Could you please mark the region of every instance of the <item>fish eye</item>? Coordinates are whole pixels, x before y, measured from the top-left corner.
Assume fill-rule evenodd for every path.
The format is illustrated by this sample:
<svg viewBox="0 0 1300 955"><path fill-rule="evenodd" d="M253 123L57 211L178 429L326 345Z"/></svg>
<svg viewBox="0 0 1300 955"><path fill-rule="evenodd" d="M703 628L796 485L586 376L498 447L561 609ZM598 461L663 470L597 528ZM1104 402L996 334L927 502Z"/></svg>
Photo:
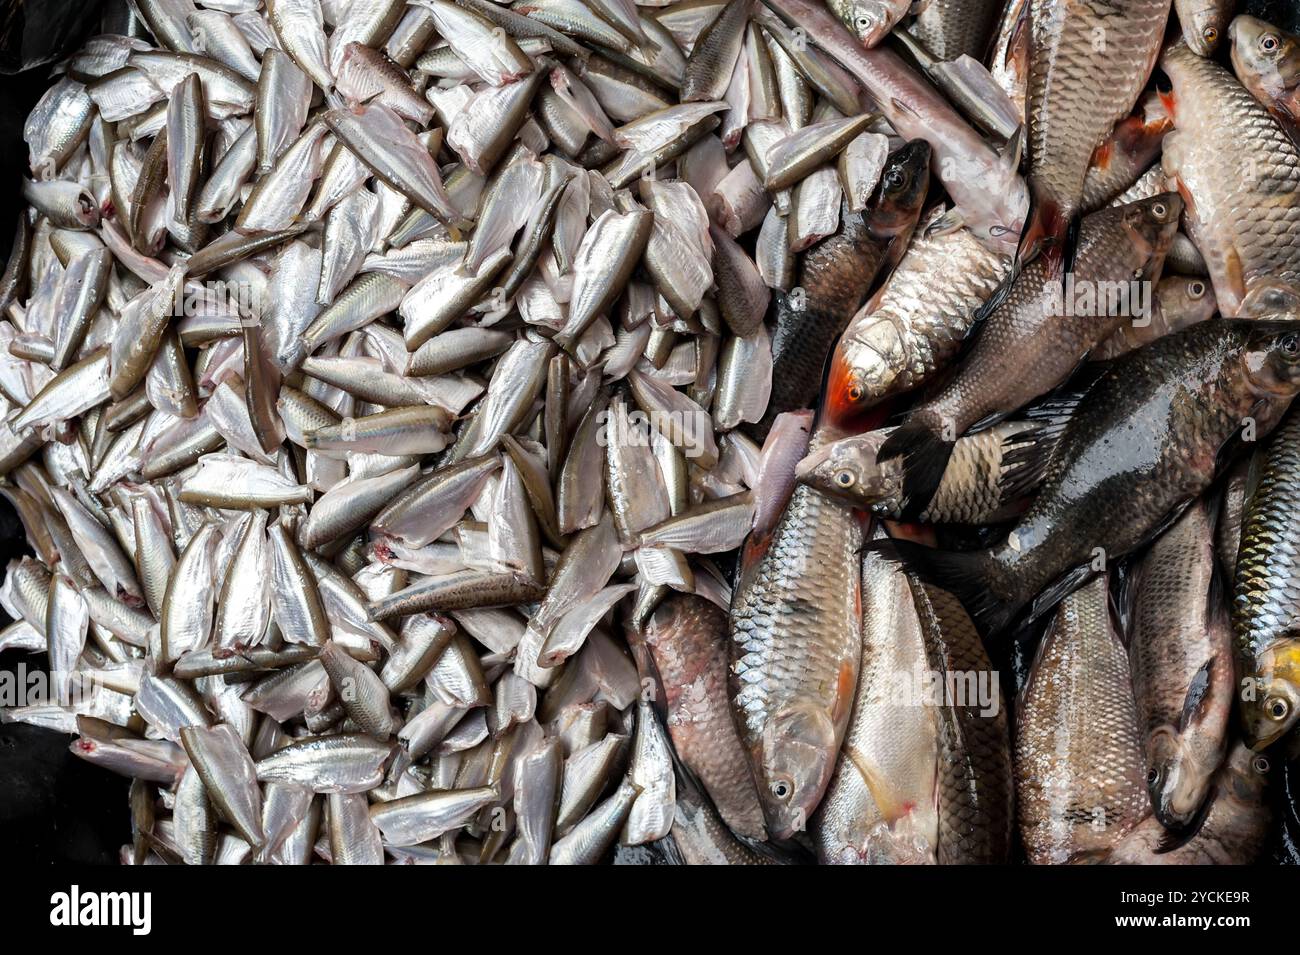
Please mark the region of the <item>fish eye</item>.
<svg viewBox="0 0 1300 955"><path fill-rule="evenodd" d="M841 470L836 474L834 479L837 485L843 488L850 488L855 482L855 478L852 472L848 470Z"/></svg>
<svg viewBox="0 0 1300 955"><path fill-rule="evenodd" d="M1266 53L1271 53L1276 52L1280 45L1277 36L1270 34L1264 34L1260 40L1260 48Z"/></svg>
<svg viewBox="0 0 1300 955"><path fill-rule="evenodd" d="M1203 297L1206 291L1206 287L1204 283L1200 281L1192 281L1188 287L1188 295L1193 299L1199 299Z"/></svg>
<svg viewBox="0 0 1300 955"><path fill-rule="evenodd" d="M790 781L783 779L777 779L772 782L770 786L770 790L773 796L779 800L783 801L789 798L793 792L793 786Z"/></svg>
<svg viewBox="0 0 1300 955"><path fill-rule="evenodd" d="M1168 205L1163 202L1156 202L1151 207L1153 215L1158 219L1162 220L1168 215L1169 211Z"/></svg>
<svg viewBox="0 0 1300 955"><path fill-rule="evenodd" d="M1281 350L1289 357L1294 357L1300 353L1300 337L1293 333L1284 336L1280 343ZM1286 708L1287 705L1285 701L1280 699L1276 701Z"/></svg>
<svg viewBox="0 0 1300 955"><path fill-rule="evenodd" d="M864 394L862 387L860 385L854 384L848 390L848 397L853 403L861 400Z"/></svg>
<svg viewBox="0 0 1300 955"><path fill-rule="evenodd" d="M1202 36L1207 43L1213 45L1218 41L1219 35L1217 28L1210 26L1202 30Z"/></svg>
<svg viewBox="0 0 1300 955"><path fill-rule="evenodd" d="M888 190L894 190L900 187L903 183L903 175L897 168L888 170L883 179L883 185Z"/></svg>
<svg viewBox="0 0 1300 955"><path fill-rule="evenodd" d="M1253 759L1251 764L1254 771L1262 775L1267 773L1270 768L1270 763L1266 756L1262 755L1256 755Z"/></svg>
<svg viewBox="0 0 1300 955"><path fill-rule="evenodd" d="M1148 786L1154 786L1159 781L1160 777L1159 769L1153 768L1149 769L1147 775L1147 782Z"/></svg>
<svg viewBox="0 0 1300 955"><path fill-rule="evenodd" d="M1280 697L1275 697L1266 701L1265 706L1265 712L1268 718L1276 722L1281 722L1288 716L1290 709L1289 703L1284 699ZM1300 348L1300 342L1295 342L1296 346Z"/></svg>

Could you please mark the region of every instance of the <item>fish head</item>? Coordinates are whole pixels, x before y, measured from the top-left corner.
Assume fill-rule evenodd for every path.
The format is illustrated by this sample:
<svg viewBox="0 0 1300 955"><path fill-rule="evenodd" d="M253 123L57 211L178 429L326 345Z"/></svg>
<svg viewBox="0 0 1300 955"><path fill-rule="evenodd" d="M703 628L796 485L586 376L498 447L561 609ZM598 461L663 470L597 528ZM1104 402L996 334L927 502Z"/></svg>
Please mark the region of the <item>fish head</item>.
<svg viewBox="0 0 1300 955"><path fill-rule="evenodd" d="M832 358L824 400L828 423L832 426L852 430L861 430L852 426L883 396L889 394L904 369L905 361L903 346L892 323L882 322L866 331L866 341L846 336L838 345Z"/></svg>
<svg viewBox="0 0 1300 955"><path fill-rule="evenodd" d="M1265 755L1254 751L1246 745L1238 743L1232 746L1216 778L1216 789L1247 806L1257 806L1261 800L1268 783L1272 761Z"/></svg>
<svg viewBox="0 0 1300 955"><path fill-rule="evenodd" d="M830 496L860 507L874 504L890 493L891 488L884 468L877 464L876 455L884 438L884 432L871 432L828 443L813 451L796 465L796 479Z"/></svg>
<svg viewBox="0 0 1300 955"><path fill-rule="evenodd" d="M1159 308L1171 331L1208 319L1217 311L1217 300L1208 279L1194 276L1169 276L1161 279L1156 291Z"/></svg>
<svg viewBox="0 0 1300 955"><path fill-rule="evenodd" d="M1258 656L1256 672L1244 682L1241 711L1244 730L1244 741L1257 752L1266 748L1289 732L1300 718L1300 638L1288 638L1275 644Z"/></svg>
<svg viewBox="0 0 1300 955"><path fill-rule="evenodd" d="M1232 43L1231 58L1235 72L1242 83L1258 97L1265 99L1276 99L1300 79L1300 42L1294 37L1255 17L1240 15L1233 20L1229 29Z"/></svg>
<svg viewBox="0 0 1300 955"><path fill-rule="evenodd" d="M1215 767L1197 759L1184 738L1170 726L1162 726L1155 730L1147 740L1147 786L1154 812L1163 826L1173 829L1184 829L1192 822L1205 799Z"/></svg>
<svg viewBox="0 0 1300 955"><path fill-rule="evenodd" d="M1219 0L1183 0L1177 4L1184 38L1190 48L1200 56L1207 57L1212 54L1227 30L1231 19L1232 6Z"/></svg>
<svg viewBox="0 0 1300 955"><path fill-rule="evenodd" d="M816 706L802 705L780 711L766 725L759 745L758 764L759 768L758 793L771 836L778 840L789 839L794 833L808 830L808 821L821 799L831 775L839 742L834 722L827 711Z"/></svg>
<svg viewBox="0 0 1300 955"><path fill-rule="evenodd" d="M930 179L929 173L932 151L928 141L918 139L907 142L888 156L880 178L879 195L870 215L870 229L875 238L888 238L913 225L916 221L918 211L928 191Z"/></svg>
<svg viewBox="0 0 1300 955"><path fill-rule="evenodd" d="M1255 393L1262 396L1287 397L1300 392L1300 321L1293 320L1257 321L1252 329L1244 351L1245 374Z"/></svg>
<svg viewBox="0 0 1300 955"><path fill-rule="evenodd" d="M890 2L878 2L878 0L849 0L838 5L840 18L854 34L864 47L872 48L882 41L908 9L908 3Z"/></svg>
<svg viewBox="0 0 1300 955"><path fill-rule="evenodd" d="M1142 274L1148 279L1157 274L1178 230L1184 206L1181 196L1172 192L1166 192L1132 203L1125 211L1125 225L1136 249L1148 259Z"/></svg>
<svg viewBox="0 0 1300 955"><path fill-rule="evenodd" d="M1253 283L1249 290L1242 298L1237 313L1238 317L1251 318L1267 317L1271 315L1283 315L1289 317L1300 317L1300 288L1275 279Z"/></svg>

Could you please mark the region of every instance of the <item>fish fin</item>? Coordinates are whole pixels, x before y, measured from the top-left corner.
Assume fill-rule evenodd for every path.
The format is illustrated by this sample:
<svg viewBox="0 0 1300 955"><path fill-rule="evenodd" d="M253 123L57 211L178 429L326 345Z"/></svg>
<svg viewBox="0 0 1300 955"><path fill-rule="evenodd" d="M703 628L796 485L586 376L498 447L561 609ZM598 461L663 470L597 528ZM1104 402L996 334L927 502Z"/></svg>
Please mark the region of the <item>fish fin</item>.
<svg viewBox="0 0 1300 955"><path fill-rule="evenodd" d="M965 225L964 215L955 207L951 207L925 224L924 235L928 238L946 235L957 231Z"/></svg>
<svg viewBox="0 0 1300 955"><path fill-rule="evenodd" d="M1040 592L1030 603L1025 619L1027 624L1052 610L1066 597L1091 580L1096 573L1090 565L1084 563L1064 573Z"/></svg>
<svg viewBox="0 0 1300 955"><path fill-rule="evenodd" d="M1132 621L1141 579L1141 562L1135 558L1113 564L1110 576L1109 601L1116 631L1125 647L1128 647Z"/></svg>
<svg viewBox="0 0 1300 955"><path fill-rule="evenodd" d="M1195 723L1210 695L1213 679L1213 659L1204 662L1190 680L1179 718L1179 731L1184 732Z"/></svg>
<svg viewBox="0 0 1300 955"><path fill-rule="evenodd" d="M1177 99L1171 86L1168 90L1157 87L1156 94L1159 102L1165 113L1171 120L1176 117Z"/></svg>
<svg viewBox="0 0 1300 955"><path fill-rule="evenodd" d="M1044 417L1043 422L1034 428L1009 437L1005 443L1002 460L1002 490L1000 500L1001 504L1009 504L1030 493L1042 480L1069 417L1068 411L1053 418Z"/></svg>
<svg viewBox="0 0 1300 955"><path fill-rule="evenodd" d="M947 441L925 421L914 417L895 430L881 447L876 460L880 462L903 456L902 516L906 519L917 517L931 501L941 482L945 470L952 453L955 440Z"/></svg>
<svg viewBox="0 0 1300 955"><path fill-rule="evenodd" d="M984 552L943 551L905 540L885 539L870 541L863 550L879 554L884 559L904 565L920 579L949 591L957 598L976 621L990 634L1004 630L1014 617L1019 608L1001 601L990 592L986 578Z"/></svg>
<svg viewBox="0 0 1300 955"><path fill-rule="evenodd" d="M999 160L1008 171L1016 171L1020 167L1026 145L1027 131L1024 123L1020 123L1004 145L999 151Z"/></svg>
<svg viewBox="0 0 1300 955"><path fill-rule="evenodd" d="M1032 191L1029 212L1009 272L986 301L975 311L967 336L973 337L983 322L1005 302L1025 266L1040 255L1045 257L1048 278L1063 281L1068 270L1065 252L1070 223L1059 203L1043 196L1037 191Z"/></svg>

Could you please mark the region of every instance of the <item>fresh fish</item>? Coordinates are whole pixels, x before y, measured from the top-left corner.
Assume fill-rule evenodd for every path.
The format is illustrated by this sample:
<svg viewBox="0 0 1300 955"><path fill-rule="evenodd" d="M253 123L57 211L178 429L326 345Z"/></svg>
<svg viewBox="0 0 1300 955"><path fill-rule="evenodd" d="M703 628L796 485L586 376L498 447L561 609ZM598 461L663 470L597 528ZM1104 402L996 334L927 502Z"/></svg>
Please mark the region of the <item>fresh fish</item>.
<svg viewBox="0 0 1300 955"><path fill-rule="evenodd" d="M1236 456L1242 427L1270 432L1300 384L1300 337L1287 322L1220 321L1197 324L1119 359L1080 400L1055 449L1040 494L1003 543L980 552L938 552L907 542L893 542L926 574L954 589L988 631L1000 631L1027 605L1033 617L1049 609L1082 580L1150 540L1188 502L1209 486L1219 468ZM1121 443L1119 434L1134 435Z"/></svg>
<svg viewBox="0 0 1300 955"><path fill-rule="evenodd" d="M1174 4L1185 42L1197 54L1204 57L1210 57L1228 29L1237 5L1237 0L1175 0Z"/></svg>
<svg viewBox="0 0 1300 955"><path fill-rule="evenodd" d="M849 510L808 487L799 487L769 540L749 545L759 551L734 592L730 622L732 669L730 680L733 713L752 766L769 832L777 840L805 830L830 780L849 719L860 659L860 576L852 558L861 544L861 530Z"/></svg>
<svg viewBox="0 0 1300 955"><path fill-rule="evenodd" d="M925 523L960 523L976 525L996 523L1016 514L1016 505L1040 483L1060 426L1027 420L1003 422L957 439L935 495L918 518ZM903 471L899 460L878 461L878 453L893 430L884 429L833 441L798 463L797 478L824 493L852 505L867 508L882 518L898 520L903 516Z"/></svg>
<svg viewBox="0 0 1300 955"><path fill-rule="evenodd" d="M1236 745L1214 777L1207 810L1197 830L1186 839L1180 839L1163 828L1155 817L1149 817L1118 842L1101 861L1115 865L1245 865L1255 862L1264 851L1273 813L1268 798L1269 762L1243 745Z"/></svg>
<svg viewBox="0 0 1300 955"><path fill-rule="evenodd" d="M1072 277L1063 289L1044 261L1031 262L1016 278L1006 298L979 329L978 338L948 384L935 397L917 406L880 449L881 460L903 456L905 506L919 511L935 495L956 438L986 416L1007 414L1063 382L1094 346L1115 332L1128 315L1149 313L1151 305L1142 292L1158 279L1166 251L1178 226L1183 203L1176 195L1165 193L1145 201L1095 212L1082 223Z"/></svg>
<svg viewBox="0 0 1300 955"><path fill-rule="evenodd" d="M835 771L812 826L820 861L826 864L919 864L936 862L939 839L938 779L940 728L937 710L918 698L921 676L928 669L926 641L906 574L874 553L862 558L862 657L850 722Z"/></svg>
<svg viewBox="0 0 1300 955"><path fill-rule="evenodd" d="M835 341L861 305L881 268L898 261L911 239L929 184L930 149L924 141L914 141L893 152L887 160L872 205L862 213L843 212L841 231L810 249L800 260L796 286L788 293L774 295L775 327L773 338L773 392L764 419L753 429L756 436L765 434L779 413L811 406L820 387L824 366Z"/></svg>
<svg viewBox="0 0 1300 955"><path fill-rule="evenodd" d="M956 354L973 321L974 315L1010 272L1010 255L990 249L966 229L926 236L927 221L922 223L887 284L851 318L832 356L824 401L829 421L842 426L885 398L923 385Z"/></svg>
<svg viewBox="0 0 1300 955"><path fill-rule="evenodd" d="M1300 271L1294 244L1282 239L1300 218L1300 152L1289 136L1228 70L1177 43L1162 55L1161 66L1174 87L1167 98L1175 128L1166 138L1162 162L1164 170L1187 201L1189 233L1204 256L1220 309L1224 317L1252 317L1295 307L1300 300ZM1227 171L1220 136L1227 136L1251 161L1250 175ZM1215 129L1214 145L1203 130Z"/></svg>
<svg viewBox="0 0 1300 955"><path fill-rule="evenodd" d="M1117 7L1106 0L1076 3L1065 0L1031 0L1028 10L1027 150L1033 209L1019 240L1022 262L1045 250L1052 274L1060 276L1070 254L1067 234L1080 209L1086 175L1093 155L1116 123L1131 112L1155 65L1169 15L1170 0L1139 0Z"/></svg>
<svg viewBox="0 0 1300 955"><path fill-rule="evenodd" d="M1113 847L1148 811L1142 745L1126 654L1112 619L1104 575L1064 600L1039 647L1016 713L1015 751L1017 810L1020 834L1031 864L1061 864Z"/></svg>
<svg viewBox="0 0 1300 955"><path fill-rule="evenodd" d="M1300 121L1300 39L1261 20L1241 14L1232 20L1229 30L1232 42L1231 55L1234 72L1241 83L1296 139Z"/></svg>
<svg viewBox="0 0 1300 955"><path fill-rule="evenodd" d="M1221 574L1215 568L1213 516L1205 502L1196 502L1153 544L1138 569L1137 593L1129 652L1139 724L1144 734L1148 785L1152 808L1160 822L1172 829L1188 828L1201 810L1215 771L1227 752L1229 718L1235 693L1231 627Z"/></svg>
<svg viewBox="0 0 1300 955"><path fill-rule="evenodd" d="M727 826L740 836L761 841L767 832L749 760L732 719L727 692L728 655L726 638L727 616L704 598L688 594L675 594L659 605L640 635L649 651L665 693L666 724L679 759L695 774Z"/></svg>
<svg viewBox="0 0 1300 955"><path fill-rule="evenodd" d="M1300 449L1300 420L1289 414L1257 461L1259 474L1253 478L1243 517L1233 590L1232 625L1240 690L1240 716L1246 744L1259 751L1285 736L1300 716L1300 647L1291 618L1290 603L1283 595L1289 591L1295 570L1288 543L1292 527L1282 516L1289 513L1294 493L1295 456Z"/></svg>

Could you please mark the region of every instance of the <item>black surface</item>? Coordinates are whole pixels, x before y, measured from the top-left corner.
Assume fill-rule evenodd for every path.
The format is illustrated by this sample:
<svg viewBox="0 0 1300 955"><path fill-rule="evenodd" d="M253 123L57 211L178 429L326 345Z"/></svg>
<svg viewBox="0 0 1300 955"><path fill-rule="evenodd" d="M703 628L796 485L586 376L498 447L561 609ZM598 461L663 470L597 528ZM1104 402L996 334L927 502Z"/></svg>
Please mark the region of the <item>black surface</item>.
<svg viewBox="0 0 1300 955"><path fill-rule="evenodd" d="M0 724L0 863L114 863L118 847L129 839L128 782L71 755L69 736L28 725ZM0 0L0 72L9 72L22 62L47 64L75 46L95 27L100 0ZM18 184L27 170L27 151L22 134L26 116L50 82L50 66L42 65L20 74L0 77L0 184L0 268L8 256L14 223L22 208ZM11 559L30 552L12 505L0 497L0 578ZM0 654L0 670L12 672L46 667L45 656L9 652ZM0 621L7 623L9 618L0 611Z"/></svg>

